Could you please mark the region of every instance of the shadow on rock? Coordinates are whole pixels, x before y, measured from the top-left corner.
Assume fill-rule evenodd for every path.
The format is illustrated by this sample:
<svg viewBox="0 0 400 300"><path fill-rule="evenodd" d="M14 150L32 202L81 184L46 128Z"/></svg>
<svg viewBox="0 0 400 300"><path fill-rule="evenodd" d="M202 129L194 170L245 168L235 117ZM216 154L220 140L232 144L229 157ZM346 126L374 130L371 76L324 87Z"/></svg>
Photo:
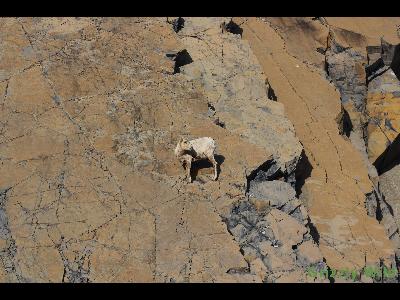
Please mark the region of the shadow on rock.
<svg viewBox="0 0 400 300"><path fill-rule="evenodd" d="M388 171L399 164L400 164L400 133L394 140L386 149L376 160L373 164L375 166L377 170L379 175L380 175Z"/></svg>
<svg viewBox="0 0 400 300"><path fill-rule="evenodd" d="M297 198L301 193L301 190L304 184L306 179L310 177L313 168L303 148L301 155L301 157L296 167L295 174L296 181L295 186L296 194Z"/></svg>
<svg viewBox="0 0 400 300"><path fill-rule="evenodd" d="M191 175L193 180L196 180L196 178L198 175L199 170L209 168L213 168L213 166L211 162L205 159L203 160L194 161L192 164ZM214 157L218 164L217 167L217 180L219 176L219 175L221 171L221 166L225 160L225 158L223 155L219 155L217 153Z"/></svg>

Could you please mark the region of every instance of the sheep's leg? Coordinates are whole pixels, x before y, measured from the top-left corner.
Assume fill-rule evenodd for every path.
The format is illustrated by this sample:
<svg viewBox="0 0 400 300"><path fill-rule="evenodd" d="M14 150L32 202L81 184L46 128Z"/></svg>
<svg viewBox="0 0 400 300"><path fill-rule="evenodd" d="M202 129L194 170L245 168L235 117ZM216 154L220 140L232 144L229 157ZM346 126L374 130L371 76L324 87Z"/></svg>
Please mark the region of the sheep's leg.
<svg viewBox="0 0 400 300"><path fill-rule="evenodd" d="M191 167L192 159L187 159L186 164L187 179L190 184L192 182L191 173Z"/></svg>
<svg viewBox="0 0 400 300"><path fill-rule="evenodd" d="M213 180L217 180L218 175L218 171L217 168L218 164L214 157L214 155L213 155L209 157L208 156L209 161L213 164L214 170L214 176Z"/></svg>

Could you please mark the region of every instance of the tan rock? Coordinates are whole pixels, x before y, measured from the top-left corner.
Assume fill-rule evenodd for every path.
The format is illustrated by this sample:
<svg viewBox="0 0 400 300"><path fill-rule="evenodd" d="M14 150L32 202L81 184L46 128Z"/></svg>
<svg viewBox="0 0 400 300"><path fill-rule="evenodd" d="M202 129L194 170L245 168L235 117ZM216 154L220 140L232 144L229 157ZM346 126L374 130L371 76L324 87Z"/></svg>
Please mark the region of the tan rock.
<svg viewBox="0 0 400 300"><path fill-rule="evenodd" d="M322 262L323 258L322 254L317 245L311 240L304 242L298 247L297 258L297 260L301 265L306 266L315 264L319 262Z"/></svg>
<svg viewBox="0 0 400 300"><path fill-rule="evenodd" d="M261 146L255 146L213 124L203 113L207 111L207 98L198 84L188 82L182 75L172 76L174 63L165 57L165 53L183 48L172 29L160 19L139 19L147 24L145 31L132 19L47 18L39 19L2 19L2 28L7 28L9 46L2 48L3 56L11 65L1 64L0 76L11 77L0 89L6 96L0 110L2 121L7 119L6 134L1 137L0 152L2 163L1 189L12 187L7 194L5 205L9 228L16 245L16 252L9 261L20 261L20 275L32 281L63 281L64 264L68 265L64 281L124 282L185 281L214 281L218 278L233 279L225 273L230 269L247 266L238 246L228 232L215 207L223 209L222 198L231 192L233 201L238 197L243 197L243 190L232 188L232 184L243 185L246 181L246 168L256 168L271 155ZM225 160L221 168L222 172L218 182L210 182L206 189L197 183L188 186L180 182L181 166L177 163L172 150L181 134L215 137ZM29 59L17 63L18 53L29 54L27 35L33 43L33 55L44 60L23 71L24 67L31 63ZM242 275L233 280L253 280L256 276ZM8 280L17 281L15 274L11 274ZM206 167L199 172L199 177L208 171ZM66 248L61 251L60 244L63 239ZM63 46L63 54L58 53Z"/></svg>
<svg viewBox="0 0 400 300"><path fill-rule="evenodd" d="M272 252L268 254L268 256L264 259L266 260L265 264L268 268L268 270L274 273L280 273L278 272L286 271L290 272L294 271L295 267L293 260L290 256L277 254L277 253ZM274 274L274 277L278 275Z"/></svg>
<svg viewBox="0 0 400 300"><path fill-rule="evenodd" d="M303 239L304 234L307 232L307 228L302 224L292 217L274 208L267 217L267 219L270 223L276 239L280 241L285 245L292 246L300 243Z"/></svg>
<svg viewBox="0 0 400 300"><path fill-rule="evenodd" d="M185 19L185 26L178 34L194 62L182 67L182 73L191 80L198 81L202 83L210 102L216 108L216 117L223 121L227 130L241 136L251 143L263 147L278 160L282 170L294 168L293 163L300 155L302 148L298 142L292 125L284 116L284 108L280 103L268 100L264 74L247 41L239 39L238 35L222 33L220 27L223 22L228 23L227 18L189 18Z"/></svg>
<svg viewBox="0 0 400 300"><path fill-rule="evenodd" d="M383 34L388 41L394 43L399 42L399 38L396 33L396 27L398 24L398 20L393 17L382 18L376 17L368 17L364 18L358 17L354 18L338 17L326 17L327 22L334 27L353 33L353 36L356 35L351 46L356 45L358 41L356 40L357 36L362 36L366 38L369 45L373 45L379 43L380 39ZM347 34L349 40L351 41L351 34Z"/></svg>
<svg viewBox="0 0 400 300"><path fill-rule="evenodd" d="M258 258L250 262L250 271L258 276L262 280L264 280L265 275L268 270L268 269L260 258Z"/></svg>
<svg viewBox="0 0 400 300"><path fill-rule="evenodd" d="M304 280L305 276L303 272L299 270L297 270L293 272L287 272L283 273L280 277L275 280L275 283L299 283L304 282Z"/></svg>
<svg viewBox="0 0 400 300"><path fill-rule="evenodd" d="M400 116L399 111L400 97L395 96L389 92L385 93L377 92L375 93L371 92L368 94L367 105L368 115L375 120L368 123L368 155L371 162L375 162L385 151L388 146L396 139L400 130ZM391 80L397 80L392 84L399 85L399 82L396 78ZM388 74L389 79L387 79L389 81L395 75L389 76ZM390 83L386 82L386 86Z"/></svg>
<svg viewBox="0 0 400 300"><path fill-rule="evenodd" d="M303 276L295 264L291 255L279 255L265 245L268 267L255 256L251 261L251 272L237 242L228 231L221 218L236 200L245 199L247 176L267 160L275 159L283 170L292 172L303 149L300 138L314 170L302 190L310 209L310 217L320 234L321 251L331 265L359 265L364 258L372 262L391 259L392 250L380 224L364 215L364 195L372 190L368 175L358 154L338 133L337 125L333 120L340 110L336 92L325 81L283 50L284 42L272 28L252 20L243 25L245 39L230 33L222 33L219 24L227 18L188 18L184 28L176 34L164 18L1 18L0 75L0 155L2 171L0 190L11 188L2 201L10 235L8 243L15 243L15 253L1 255L1 260L16 266L15 272L6 273L4 267L0 267L0 281L75 282L262 282L265 269L276 271L281 281L301 281ZM209 180L213 169L203 166L194 172L194 184L188 185L183 180L183 171L172 151L180 137L212 136L217 142L221 171L218 181ZM284 242L288 251L302 240L307 228L286 214L276 209L269 215L278 239ZM187 49L194 62L181 67L181 72L173 75L175 62L165 55ZM215 106L217 115L226 127L217 126L207 115L209 102ZM307 57L315 45L323 43L326 30L315 24L317 42L308 48ZM265 74L277 95L278 102L268 100ZM259 37L249 35L249 26ZM317 54L314 61L322 61Z"/></svg>
<svg viewBox="0 0 400 300"><path fill-rule="evenodd" d="M286 40L280 36L270 25L255 18L235 19L243 27L243 38L247 40L256 56L275 91L279 102L283 103L288 116L293 123L298 136L304 146L306 154L313 168L302 189L309 209L309 215L320 236L320 248L328 265L337 268L348 265L361 269L365 262L364 257L366 252L368 258L376 262L383 258L386 262L393 261L394 255L393 246L384 232L384 227L374 219L368 216L364 207L365 194L372 191L372 184L368 177L368 170L359 151L353 147L351 143L339 135L337 125L334 119L339 113L341 108L339 94L325 79L300 60L288 54L284 49ZM293 43L298 40L293 34Z"/></svg>
<svg viewBox="0 0 400 300"><path fill-rule="evenodd" d="M366 276L363 274L362 273L360 281L363 283L373 283L373 279L370 277Z"/></svg>
<svg viewBox="0 0 400 300"><path fill-rule="evenodd" d="M0 249L3 250L6 248L7 244L6 239L0 239Z"/></svg>

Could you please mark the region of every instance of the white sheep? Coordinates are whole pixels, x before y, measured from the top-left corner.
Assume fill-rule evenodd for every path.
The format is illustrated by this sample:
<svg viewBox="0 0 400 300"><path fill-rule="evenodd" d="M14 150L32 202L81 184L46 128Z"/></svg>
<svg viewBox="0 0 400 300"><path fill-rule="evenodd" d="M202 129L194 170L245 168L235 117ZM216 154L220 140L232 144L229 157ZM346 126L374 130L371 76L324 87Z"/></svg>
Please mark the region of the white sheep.
<svg viewBox="0 0 400 300"><path fill-rule="evenodd" d="M192 182L191 173L190 175L191 167L191 162L203 159L207 159L213 164L214 170L214 176L213 180L217 180L217 163L214 157L214 155L216 148L216 143L212 138L208 137L204 137L196 139L189 141L182 137L181 138L174 151L176 156L184 166L186 169L188 183Z"/></svg>

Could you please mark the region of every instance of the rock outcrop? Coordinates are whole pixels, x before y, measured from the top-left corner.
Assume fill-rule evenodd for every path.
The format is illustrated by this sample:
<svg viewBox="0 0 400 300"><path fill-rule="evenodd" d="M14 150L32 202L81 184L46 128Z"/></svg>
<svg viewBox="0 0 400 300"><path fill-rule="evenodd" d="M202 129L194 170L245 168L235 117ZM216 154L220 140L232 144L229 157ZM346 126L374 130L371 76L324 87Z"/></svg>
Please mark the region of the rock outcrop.
<svg viewBox="0 0 400 300"><path fill-rule="evenodd" d="M381 38L381 44L378 46L371 46L367 48L368 56L367 76L368 89L366 113L369 119L366 140L369 160L373 163L376 168L379 175L379 187L375 193L377 199L372 201L374 209L380 222L386 227L387 234L394 244L396 248L396 253L397 261L400 256L400 246L399 223L400 216L397 210L397 202L398 166L400 162L399 149L400 151L400 136L398 131L400 131L400 116L398 111L400 96L400 82L398 76L399 45L392 45Z"/></svg>
<svg viewBox="0 0 400 300"><path fill-rule="evenodd" d="M296 266L296 252L291 248L311 239L308 227L308 215L300 200L296 198L296 168L301 159L302 147L295 135L294 127L285 116L282 104L271 100L271 88L257 60L246 41L241 39L241 35L234 30L240 27L231 20L222 18L184 18L186 26L177 33L194 62L180 67L180 73L204 87L204 92L208 99L211 112L208 117L224 122L224 129L243 138L249 142L263 148L273 157L247 174L247 188L249 199L241 200L233 203L230 211L223 211L221 215L238 244L249 266L247 269L229 270L231 274L242 273L258 274L263 281L278 282L288 280L307 281L305 269L315 261ZM289 232L280 240L273 238L283 233L285 226L293 228L293 232ZM266 226L275 228L271 236L266 236L262 233ZM290 264L281 260L290 254L293 260ZM276 243L284 246L282 251L275 251ZM280 217L278 224L272 223L277 213ZM266 213L267 207L276 209ZM256 209L261 207L261 213ZM226 31L220 27L225 26Z"/></svg>
<svg viewBox="0 0 400 300"><path fill-rule="evenodd" d="M394 246L386 234L385 227L376 220L368 216L365 207L366 195L373 191L374 187L368 176L368 169L362 156L352 143L341 136L335 118L341 111L340 94L313 66L305 63L292 54L292 48L296 41L296 37L287 32L286 37L274 28L274 18L260 19L251 18L234 20L243 27L243 38L249 41L251 47L261 64L276 94L278 101L284 104L288 117L293 123L297 134L304 147L305 153L311 166L310 176L305 181L300 197L307 205L309 216L319 235L319 247L329 267L337 269L349 267L360 270L366 265L372 264L379 265L382 260L389 266L395 266ZM286 18L285 23L296 22L291 18ZM286 42L291 43L290 47Z"/></svg>
<svg viewBox="0 0 400 300"><path fill-rule="evenodd" d="M1 194L0 281L47 282L119 282L124 281L147 282L186 282L263 281L263 275L253 272L243 273L230 271L247 268L248 264L222 219L236 201L245 201L249 175L267 161L272 161L285 176L293 181L295 167L300 158L302 149L291 124L285 116L282 104L268 100L265 82L254 56L235 67L239 60L249 54L249 47L232 33L223 34L228 41L224 56L226 60L235 59L229 67L216 69L223 97L218 105L210 90L190 74L191 65L200 60L194 44L192 49L179 34L187 34L191 24L188 19L177 29L163 18L7 18L2 20L1 108L2 130L0 149L2 175L0 181ZM217 142L221 173L217 182L206 180L213 171L201 163L194 167L195 184L187 185L183 180L184 173L172 153L179 136L193 137L212 136ZM210 109L220 118L220 123L210 117ZM219 53L207 63L213 64ZM211 24L219 28L220 20ZM234 76L244 71L246 76ZM224 88L232 80L232 85Z"/></svg>
<svg viewBox="0 0 400 300"><path fill-rule="evenodd" d="M389 211L385 215L392 216L396 224L392 224L391 229L390 236L394 241L394 242L397 247L397 257L400 257L400 242L398 229L400 228L400 189L399 191L400 183L400 166L398 165L380 176L380 189L383 195L386 206Z"/></svg>
<svg viewBox="0 0 400 300"><path fill-rule="evenodd" d="M251 143L261 146L274 155L278 168L289 177L294 174L294 170L301 154L302 148L297 138L292 124L284 115L284 106L280 103L269 100L265 82L266 78L257 60L246 41L242 40L240 34L221 31L221 24L230 22L229 18L185 18L185 27L179 31L178 35L194 62L181 67L181 73L191 80L198 82L203 86L205 95L207 96L212 113L212 117L223 122L225 129L246 139Z"/></svg>
<svg viewBox="0 0 400 300"><path fill-rule="evenodd" d="M308 268L357 269L357 281L368 281L360 272L368 265L393 267L399 261L398 163L397 159L399 122L396 109L399 63L396 36L388 33L376 52L381 33L395 27L396 20L390 18L363 26L360 20L328 18L226 18L165 17L161 18L1 18L0 23L0 231L0 282L340 282L329 274L324 278L309 277ZM193 162L192 185L185 182L185 173L172 151L180 137L191 138L211 136L217 142L218 180L212 182L213 168L206 162ZM391 144L383 143L378 126L384 127Z"/></svg>
<svg viewBox="0 0 400 300"><path fill-rule="evenodd" d="M216 126L206 117L207 101L200 88L179 74L173 75L174 65L165 55L169 52L182 49L172 28L162 19L121 19L27 18L19 19L2 19L2 54L19 61L2 60L2 98L1 107L2 131L0 150L2 174L0 181L2 191L2 232L1 243L2 281L66 282L153 281L233 281L237 278L225 271L247 265L215 209L220 202L203 194L201 184L187 187L180 182L181 170L173 155L173 147L180 134L211 135L217 139L226 164L222 164L221 181L204 190L212 192L221 188L225 194L230 184L246 184L244 167L261 164L269 154ZM240 193L240 187L228 189L232 194ZM236 151L227 151L225 147L236 144ZM226 180L224 188L222 182L233 174L238 180ZM254 280L241 276L239 281Z"/></svg>
<svg viewBox="0 0 400 300"><path fill-rule="evenodd" d="M388 149L389 147L393 148L393 144L396 144L395 140L398 138L400 130L400 115L399 111L400 97L400 79L395 75L396 67L396 62L399 58L395 56L395 45L391 45L382 40L381 45L377 47L368 47L368 58L369 64L367 68L369 72L368 83L367 112L369 119L367 130L368 155L370 160L376 167L379 173L382 173L389 169L398 159L396 154L392 159L390 153L399 149Z"/></svg>

